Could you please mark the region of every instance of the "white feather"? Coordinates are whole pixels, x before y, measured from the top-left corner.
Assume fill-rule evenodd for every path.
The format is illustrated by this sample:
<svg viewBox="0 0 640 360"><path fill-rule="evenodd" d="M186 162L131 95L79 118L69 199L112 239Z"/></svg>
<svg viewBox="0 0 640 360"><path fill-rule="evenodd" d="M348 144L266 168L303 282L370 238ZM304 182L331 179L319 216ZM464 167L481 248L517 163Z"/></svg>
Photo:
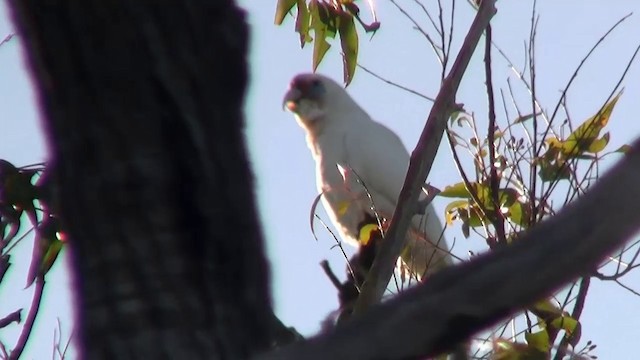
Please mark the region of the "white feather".
<svg viewBox="0 0 640 360"><path fill-rule="evenodd" d="M313 74L301 74L292 80L292 87L285 98L288 108L293 111L298 122L306 132L308 145L316 163L316 179L318 192L323 193L322 202L342 238L353 245L358 245L359 227L367 216L378 215L390 221L408 170L410 156L398 136L384 125L374 121L347 93L339 84L324 76ZM429 204L423 216L414 216L408 236L408 244L402 256L403 260L415 276L420 277L451 263L446 242L441 238L442 228L433 207Z"/></svg>

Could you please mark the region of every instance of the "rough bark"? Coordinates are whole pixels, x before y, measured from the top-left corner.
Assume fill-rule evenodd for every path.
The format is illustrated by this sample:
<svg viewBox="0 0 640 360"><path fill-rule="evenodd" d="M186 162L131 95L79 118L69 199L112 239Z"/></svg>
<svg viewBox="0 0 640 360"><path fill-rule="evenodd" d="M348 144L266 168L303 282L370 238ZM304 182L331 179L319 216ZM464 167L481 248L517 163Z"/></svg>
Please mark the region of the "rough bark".
<svg viewBox="0 0 640 360"><path fill-rule="evenodd" d="M242 105L247 79L247 29L242 12L230 1L164 1L161 5L155 2L116 0L51 1L17 0L11 2L37 87L61 201L61 217L69 233L75 279L78 331L84 359L147 359L246 358L269 345L271 316L267 269L254 201L253 183L244 146Z"/></svg>

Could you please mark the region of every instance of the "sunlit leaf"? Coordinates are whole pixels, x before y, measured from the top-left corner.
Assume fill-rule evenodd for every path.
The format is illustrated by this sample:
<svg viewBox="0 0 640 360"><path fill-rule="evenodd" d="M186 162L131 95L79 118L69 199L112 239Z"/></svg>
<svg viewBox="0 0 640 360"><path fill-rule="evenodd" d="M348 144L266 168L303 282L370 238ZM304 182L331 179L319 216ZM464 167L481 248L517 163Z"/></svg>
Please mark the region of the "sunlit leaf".
<svg viewBox="0 0 640 360"><path fill-rule="evenodd" d="M549 343L550 340L549 335L546 329L531 333L527 332L524 335L528 345L533 348L543 353L547 353L551 347Z"/></svg>
<svg viewBox="0 0 640 360"><path fill-rule="evenodd" d="M343 55L343 59L344 81L347 86L350 83L355 73L358 53L358 35L356 30L353 16L346 13L343 13L340 18L339 31L341 44Z"/></svg>
<svg viewBox="0 0 640 360"><path fill-rule="evenodd" d="M453 224L453 221L457 219L461 220L463 225L463 232L468 238L468 231L469 227L478 227L484 225L481 217L481 213L477 206L471 204L471 200L457 200L448 204L445 209L445 218L448 225Z"/></svg>
<svg viewBox="0 0 640 360"><path fill-rule="evenodd" d="M471 199L471 196L467 190L464 182L460 182L453 185L447 186L437 195L439 196L453 198L466 198ZM479 184L477 183L470 183L470 186L473 188Z"/></svg>
<svg viewBox="0 0 640 360"><path fill-rule="evenodd" d="M284 19L289 12L293 7L296 4L297 0L278 0L276 10L275 17L274 21L275 25L281 25Z"/></svg>
<svg viewBox="0 0 640 360"><path fill-rule="evenodd" d="M592 153L597 153L603 151L606 146L609 143L610 137L609 131L600 138L595 140L591 143L586 151Z"/></svg>
<svg viewBox="0 0 640 360"><path fill-rule="evenodd" d="M314 44L312 65L314 73L316 71L318 66L331 46L325 39L328 35L327 26L321 18L321 12L326 17L326 9L322 7L318 1L312 0L309 5L309 9L311 18L311 27L314 31L314 37L315 35Z"/></svg>
<svg viewBox="0 0 640 360"><path fill-rule="evenodd" d="M557 329L561 329L565 331L566 336L569 340L571 344L575 345L579 341L581 334L581 324L577 320L570 316L566 315L555 318L553 321L551 321L550 325Z"/></svg>
<svg viewBox="0 0 640 360"><path fill-rule="evenodd" d="M367 246L370 242L375 236L380 234L379 228L377 224L365 224L360 228L359 233L358 239L359 243L363 246Z"/></svg>
<svg viewBox="0 0 640 360"><path fill-rule="evenodd" d="M509 211L507 217L510 221L516 224L524 227L528 226L529 213L529 209L527 205L520 202L515 202L509 207Z"/></svg>
<svg viewBox="0 0 640 360"><path fill-rule="evenodd" d="M545 360L548 358L547 353L525 344L515 343L505 339L498 339L493 341L493 353L492 360Z"/></svg>
<svg viewBox="0 0 640 360"><path fill-rule="evenodd" d="M557 150L560 149L562 149L562 141L561 141L557 138L554 136L546 139L545 140L545 141L549 147L549 148Z"/></svg>
<svg viewBox="0 0 640 360"><path fill-rule="evenodd" d="M531 311L533 311L537 316L546 321L550 321L552 319L563 316L566 313L554 303L546 298L545 300L541 300L536 303L531 307Z"/></svg>
<svg viewBox="0 0 640 360"><path fill-rule="evenodd" d="M593 116L588 119L572 132L562 144L563 153L567 156L574 156L588 150L593 142L597 139L601 131L608 122L615 106L622 93L622 90L610 101L606 104Z"/></svg>
<svg viewBox="0 0 640 360"><path fill-rule="evenodd" d="M455 200L457 201L453 201L446 206L445 211L445 217L447 225L452 225L454 220L457 218L457 210L460 208L468 208L469 204L469 200Z"/></svg>

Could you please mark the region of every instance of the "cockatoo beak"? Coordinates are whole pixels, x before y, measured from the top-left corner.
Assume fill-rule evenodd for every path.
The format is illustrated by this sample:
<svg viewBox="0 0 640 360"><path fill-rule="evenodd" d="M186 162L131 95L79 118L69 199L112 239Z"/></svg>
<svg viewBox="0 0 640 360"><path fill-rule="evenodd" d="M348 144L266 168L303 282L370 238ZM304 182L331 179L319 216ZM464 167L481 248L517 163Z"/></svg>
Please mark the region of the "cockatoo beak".
<svg viewBox="0 0 640 360"><path fill-rule="evenodd" d="M297 106L298 101L300 100L302 96L302 92L296 88L290 88L285 95L283 101L282 105L284 110L285 108L292 112L294 112Z"/></svg>

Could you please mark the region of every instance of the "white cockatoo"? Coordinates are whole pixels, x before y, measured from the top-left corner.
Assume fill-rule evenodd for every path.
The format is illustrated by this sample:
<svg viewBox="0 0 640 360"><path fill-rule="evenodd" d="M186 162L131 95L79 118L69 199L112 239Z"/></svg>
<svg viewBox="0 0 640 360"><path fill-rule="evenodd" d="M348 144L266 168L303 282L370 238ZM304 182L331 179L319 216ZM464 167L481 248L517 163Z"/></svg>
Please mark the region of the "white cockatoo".
<svg viewBox="0 0 640 360"><path fill-rule="evenodd" d="M348 94L342 86L327 77L316 74L301 74L294 77L284 98L283 105L293 113L298 123L306 131L306 140L316 164L316 175L317 189L321 196L322 202L330 218L343 240L353 245L359 245L361 227L367 222L377 222L371 219L391 219L408 170L410 156L397 135L385 126L373 120ZM408 233L407 245L402 254L402 260L413 276L420 278L452 263L448 247L442 236L442 227L432 205L428 205L422 214L417 214L412 220L412 225ZM421 195L424 200L426 192Z"/></svg>

